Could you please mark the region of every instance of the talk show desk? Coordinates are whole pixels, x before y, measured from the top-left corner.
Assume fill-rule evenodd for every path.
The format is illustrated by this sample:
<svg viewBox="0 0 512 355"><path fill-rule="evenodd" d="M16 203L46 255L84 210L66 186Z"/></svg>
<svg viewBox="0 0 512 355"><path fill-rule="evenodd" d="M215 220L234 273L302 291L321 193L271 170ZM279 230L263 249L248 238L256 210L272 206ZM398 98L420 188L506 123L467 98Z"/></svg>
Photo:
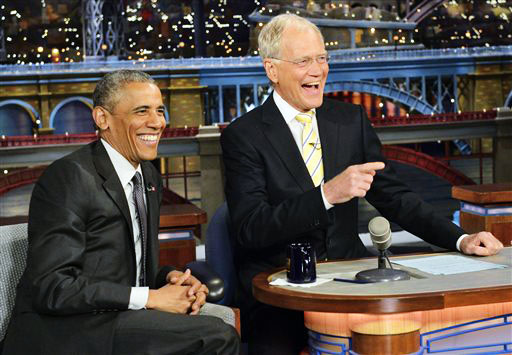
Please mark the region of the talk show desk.
<svg viewBox="0 0 512 355"><path fill-rule="evenodd" d="M460 348L449 353L464 354L464 347L501 343L497 346L482 348L493 353L512 353L512 251L512 246L504 249L497 255L485 258L474 257L480 261L508 265L506 269L495 269L447 275L435 275L395 264L394 268L410 271L411 280L368 284L357 284L332 281L309 288L286 286L270 286L269 282L278 278L287 279L285 270L260 273L253 280L253 294L260 302L284 308L304 311L305 326L310 330L309 345L316 350L323 349L336 353L347 354L349 349L358 354L420 354L427 351ZM317 277L332 274L342 278L353 278L357 272L377 267L377 258L343 261L317 263ZM391 261L403 258L418 258L442 254L422 254L391 257ZM496 330L497 334L489 334L489 329ZM484 328L477 334L477 328ZM442 253L457 255L459 253Z"/></svg>

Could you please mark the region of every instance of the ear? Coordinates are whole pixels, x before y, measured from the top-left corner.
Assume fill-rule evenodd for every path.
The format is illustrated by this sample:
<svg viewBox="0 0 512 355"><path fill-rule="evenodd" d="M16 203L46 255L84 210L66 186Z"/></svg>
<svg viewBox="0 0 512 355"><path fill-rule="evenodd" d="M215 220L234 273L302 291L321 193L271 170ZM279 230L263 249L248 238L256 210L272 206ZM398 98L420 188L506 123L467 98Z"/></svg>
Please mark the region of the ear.
<svg viewBox="0 0 512 355"><path fill-rule="evenodd" d="M275 62L271 59L269 58L265 58L263 62L264 68L266 72L266 74L269 79L273 84L277 84L278 82L278 69Z"/></svg>
<svg viewBox="0 0 512 355"><path fill-rule="evenodd" d="M109 125L107 114L106 110L102 107L100 106L96 106L95 108L94 106L92 113L94 121L96 125L100 130L104 130L108 129Z"/></svg>

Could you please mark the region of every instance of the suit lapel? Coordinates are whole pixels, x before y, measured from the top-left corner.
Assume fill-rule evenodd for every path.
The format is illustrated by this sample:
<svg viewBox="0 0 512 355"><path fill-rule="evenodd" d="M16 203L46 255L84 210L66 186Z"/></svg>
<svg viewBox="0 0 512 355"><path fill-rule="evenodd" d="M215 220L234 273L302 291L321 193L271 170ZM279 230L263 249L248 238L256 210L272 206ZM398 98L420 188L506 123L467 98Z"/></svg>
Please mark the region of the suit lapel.
<svg viewBox="0 0 512 355"><path fill-rule="evenodd" d="M319 133L322 149L322 157L324 168L324 181L327 181L336 175L336 161L339 150L338 143L340 134L338 125L335 119L335 114L331 111L329 106L324 102L324 104L316 110L316 115Z"/></svg>
<svg viewBox="0 0 512 355"><path fill-rule="evenodd" d="M128 204L125 193L121 185L117 174L115 171L111 161L102 143L98 140L93 148L94 162L97 172L104 180L103 186L106 192L118 207L130 229L130 235L133 236L133 228ZM132 242L131 244L133 249L133 238L131 238Z"/></svg>
<svg viewBox="0 0 512 355"><path fill-rule="evenodd" d="M146 197L148 228L148 242L151 241L154 234L158 234L159 218L159 208L158 193L156 190L157 182L156 182L151 169L147 164L152 164L148 162L143 162L141 165L145 185Z"/></svg>
<svg viewBox="0 0 512 355"><path fill-rule="evenodd" d="M293 178L304 192L314 188L312 180L290 130L275 103L271 94L264 104L262 112L263 131L269 141L277 154Z"/></svg>

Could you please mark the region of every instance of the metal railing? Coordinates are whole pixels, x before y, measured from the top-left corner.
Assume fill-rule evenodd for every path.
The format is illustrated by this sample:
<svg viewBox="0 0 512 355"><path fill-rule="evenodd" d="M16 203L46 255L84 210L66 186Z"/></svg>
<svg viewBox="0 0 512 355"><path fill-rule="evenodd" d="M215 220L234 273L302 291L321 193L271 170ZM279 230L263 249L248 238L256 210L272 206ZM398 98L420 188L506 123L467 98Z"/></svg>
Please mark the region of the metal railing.
<svg viewBox="0 0 512 355"><path fill-rule="evenodd" d="M369 119L374 127L395 126L422 125L426 125L442 123L465 122L483 120L491 120L497 117L497 110L454 113L445 113L426 115L410 115L380 118L374 117ZM34 134L33 136L8 136L2 135L0 138L0 147L9 147L39 145L66 144L72 144L87 143L97 139L97 133L82 133L78 134L63 134L41 135ZM161 138L194 137L199 133L199 127L174 127L165 129ZM221 131L228 125L226 124L218 125Z"/></svg>
<svg viewBox="0 0 512 355"><path fill-rule="evenodd" d="M69 63L55 63L15 65L0 65L0 76L26 75L33 74L96 72L108 72L118 69L160 70L183 69L199 69L229 67L262 67L261 60L259 56L247 56L243 57L182 58L168 59L135 60L91 61ZM512 56L512 45L498 46L461 48L425 49L395 49L391 46L387 49L350 50L338 50L330 51L331 63L341 63L367 61L408 60L414 60L440 58L444 58Z"/></svg>

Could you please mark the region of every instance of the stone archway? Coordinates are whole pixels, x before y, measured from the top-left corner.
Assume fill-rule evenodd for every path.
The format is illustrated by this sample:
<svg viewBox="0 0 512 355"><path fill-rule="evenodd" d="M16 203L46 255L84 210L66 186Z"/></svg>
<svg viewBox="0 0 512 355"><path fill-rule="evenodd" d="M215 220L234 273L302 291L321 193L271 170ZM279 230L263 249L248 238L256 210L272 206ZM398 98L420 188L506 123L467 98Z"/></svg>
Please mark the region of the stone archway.
<svg viewBox="0 0 512 355"><path fill-rule="evenodd" d="M35 109L35 108L26 102L16 99L8 99L0 102L0 134L13 136L18 135L32 135L34 132L34 128L40 127L41 123L39 114Z"/></svg>
<svg viewBox="0 0 512 355"><path fill-rule="evenodd" d="M512 108L512 92L511 90L507 97L505 101L504 106L507 107Z"/></svg>
<svg viewBox="0 0 512 355"><path fill-rule="evenodd" d="M94 131L93 119L91 113L93 105L92 100L88 98L80 96L75 96L64 99L55 106L50 115L49 126L54 129L54 133L58 134L69 133L86 133Z"/></svg>

